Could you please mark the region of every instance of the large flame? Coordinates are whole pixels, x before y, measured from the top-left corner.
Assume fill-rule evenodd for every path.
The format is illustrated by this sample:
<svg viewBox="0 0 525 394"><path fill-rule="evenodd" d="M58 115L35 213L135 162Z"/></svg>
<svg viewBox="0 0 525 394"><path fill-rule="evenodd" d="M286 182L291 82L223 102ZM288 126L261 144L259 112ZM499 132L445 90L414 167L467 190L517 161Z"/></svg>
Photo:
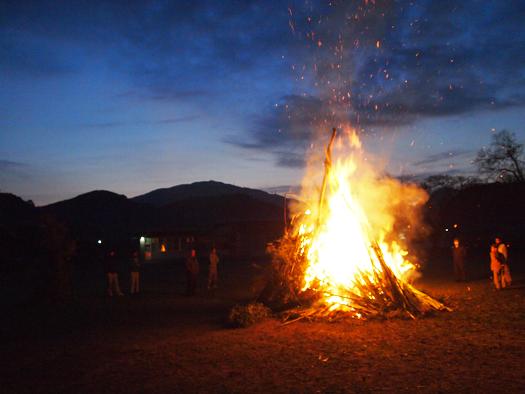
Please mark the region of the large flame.
<svg viewBox="0 0 525 394"><path fill-rule="evenodd" d="M400 213L404 217L409 228L415 207L425 201L427 194L414 186L407 186L391 179L379 176L373 168L367 164L361 143L355 132L349 129L338 139L334 150L335 158L326 163L331 168L325 172L326 191L320 191L318 187L312 187L314 182L318 182L320 174L312 174L312 169L320 166L312 166L303 183L302 201L310 201L309 207L296 217L295 227L300 244L300 253L306 257L307 266L304 272L304 290L310 289L318 292L331 310L353 311L355 316L361 317L352 300L359 298L372 298L377 295L371 288L382 276L382 266L374 247L379 248L384 262L399 281L406 282L415 271L416 266L408 260L408 252L398 243L403 234L396 233L394 225Z"/></svg>

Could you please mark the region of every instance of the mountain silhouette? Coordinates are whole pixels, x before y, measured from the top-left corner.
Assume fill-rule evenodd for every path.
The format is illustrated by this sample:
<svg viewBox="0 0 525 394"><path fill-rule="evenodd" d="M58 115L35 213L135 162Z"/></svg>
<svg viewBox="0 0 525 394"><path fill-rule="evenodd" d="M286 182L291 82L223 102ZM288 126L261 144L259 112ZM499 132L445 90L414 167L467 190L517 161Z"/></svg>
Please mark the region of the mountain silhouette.
<svg viewBox="0 0 525 394"><path fill-rule="evenodd" d="M258 190L239 187L218 182L209 181L177 186L166 189L160 189L135 198L129 199L124 195L102 190L94 191L69 199L38 208L43 213L52 215L68 226L77 238L121 238L144 233L166 233L182 231L206 231L218 225L238 223L269 222L282 223L283 197Z"/></svg>
<svg viewBox="0 0 525 394"><path fill-rule="evenodd" d="M4 226L7 227L16 227L29 224L32 224L36 221L37 217L36 209L32 203L24 201L19 197L13 194L7 193L0 193L0 227Z"/></svg>
<svg viewBox="0 0 525 394"><path fill-rule="evenodd" d="M23 222L33 223L40 214L50 214L68 227L75 238L116 237L127 237L147 233L165 233L191 231L204 233L220 226L234 226L241 229L240 223L257 224L258 228L283 228L283 197L266 193L262 191L209 181L156 190L131 199L109 191L94 191L66 200L38 208L14 195L4 193L0 195L0 225L7 231ZM460 190L444 189L434 192L423 210L426 223L434 230L428 239L438 246L448 247L452 237L457 236L469 242L488 242L497 232L514 244L516 249L525 243L523 224L525 220L525 184L495 184L472 185Z"/></svg>
<svg viewBox="0 0 525 394"><path fill-rule="evenodd" d="M55 203L38 208L44 213L53 215L62 222L66 223L75 235L83 237L108 237L112 238L135 233L155 225L156 216L151 207L129 200L126 196L108 191L98 190L80 195L74 198Z"/></svg>
<svg viewBox="0 0 525 394"><path fill-rule="evenodd" d="M189 228L196 227L208 227L219 224L246 222L263 222L282 221L282 208L275 204L262 201L251 196L252 195L238 194L234 194L210 196L199 196L178 201L160 208L164 215L166 215L172 223L177 223L181 226Z"/></svg>
<svg viewBox="0 0 525 394"><path fill-rule="evenodd" d="M284 200L282 196L274 194L270 194L261 190L242 187L215 181L203 181L179 185L168 188L163 188L154 190L145 194L134 197L131 200L142 203L158 206L163 206L189 199L200 198L221 197L235 195L242 195L251 197L252 199L282 207Z"/></svg>

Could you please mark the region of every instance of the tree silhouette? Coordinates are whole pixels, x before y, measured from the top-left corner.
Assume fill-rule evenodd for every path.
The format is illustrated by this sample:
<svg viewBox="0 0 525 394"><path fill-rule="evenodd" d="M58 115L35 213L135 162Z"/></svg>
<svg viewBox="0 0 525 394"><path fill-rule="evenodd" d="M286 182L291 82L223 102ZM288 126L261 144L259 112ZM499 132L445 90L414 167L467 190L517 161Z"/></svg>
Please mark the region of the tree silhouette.
<svg viewBox="0 0 525 394"><path fill-rule="evenodd" d="M502 130L492 136L492 140L490 146L479 151L474 162L477 166L480 173L489 179L507 182L525 182L524 171L525 163L523 159L523 144L517 142L515 134L506 130Z"/></svg>

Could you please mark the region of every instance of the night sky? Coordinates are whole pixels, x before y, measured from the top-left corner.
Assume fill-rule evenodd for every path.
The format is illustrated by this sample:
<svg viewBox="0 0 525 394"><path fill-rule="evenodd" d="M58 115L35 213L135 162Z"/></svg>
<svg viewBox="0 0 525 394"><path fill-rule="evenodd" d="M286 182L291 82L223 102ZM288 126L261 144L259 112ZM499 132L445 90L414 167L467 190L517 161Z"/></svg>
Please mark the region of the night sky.
<svg viewBox="0 0 525 394"><path fill-rule="evenodd" d="M515 133L521 142L525 141L525 2L520 0L496 1L300 1L155 1L151 2L43 1L0 1L0 188L42 205L95 189L105 189L133 196L161 187L209 179L281 192L301 182L305 154L321 131L350 121L362 134L367 149L387 162L386 170L393 175L422 176L435 173L470 174L474 170L470 161L496 130L507 129Z"/></svg>

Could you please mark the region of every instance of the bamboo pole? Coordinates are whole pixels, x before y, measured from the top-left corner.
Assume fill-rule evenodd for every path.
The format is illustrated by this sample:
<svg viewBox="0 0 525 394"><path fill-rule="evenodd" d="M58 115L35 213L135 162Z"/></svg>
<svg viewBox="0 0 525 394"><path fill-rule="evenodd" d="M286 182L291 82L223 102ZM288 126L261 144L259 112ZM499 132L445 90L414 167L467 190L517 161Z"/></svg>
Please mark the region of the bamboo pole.
<svg viewBox="0 0 525 394"><path fill-rule="evenodd" d="M316 229L318 229L321 222L321 217L324 204L324 198L326 190L326 186L331 168L331 156L332 146L335 139L338 130L334 127L332 130L332 134L328 145L325 152L325 163L324 161L325 166L323 179L320 192L318 204L318 208L316 225Z"/></svg>

